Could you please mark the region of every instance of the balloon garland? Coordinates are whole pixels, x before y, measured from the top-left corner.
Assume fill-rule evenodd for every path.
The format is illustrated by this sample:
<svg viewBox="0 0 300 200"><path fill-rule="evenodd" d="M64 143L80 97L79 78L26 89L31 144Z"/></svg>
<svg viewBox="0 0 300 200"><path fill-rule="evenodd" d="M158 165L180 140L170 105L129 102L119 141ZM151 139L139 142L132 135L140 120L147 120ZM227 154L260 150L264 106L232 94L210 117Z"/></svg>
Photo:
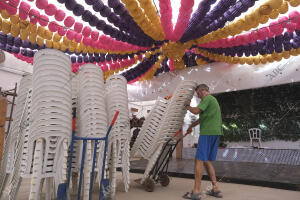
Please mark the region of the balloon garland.
<svg viewBox="0 0 300 200"><path fill-rule="evenodd" d="M215 0L203 0L199 3L198 8L191 17L194 0L181 0L178 18L173 30L172 17L172 6L170 0L159 0L160 18L151 0L109 0L106 6L101 0L85 0L85 3L107 20L112 26L100 19L85 7L74 0L57 0L61 3L76 16L80 17L90 25L85 27L82 22L78 21L72 16L66 16L65 12L46 0L35 0L35 8L31 8L31 4L18 0L0 0L0 9L1 13L0 22L0 48L13 54L18 58L32 64L32 57L37 50L44 48L53 48L61 50L70 56L73 71L76 72L83 63L96 63L103 70L105 79L112 74L121 73L130 82L148 80L162 73L182 69L215 61L220 61L229 63L256 64L276 61L293 56L299 55L300 41L300 14L296 11L291 12L286 16L282 16L278 18L279 14L284 14L288 12L290 6L295 7L300 5L300 0L269 0L243 17L235 19L254 5L257 0L220 0L217 4ZM267 26L254 30L260 24L266 24L269 19L278 19ZM48 17L54 17L55 21L50 21ZM102 36L99 31L104 32ZM137 65L129 69L132 65Z"/></svg>
<svg viewBox="0 0 300 200"><path fill-rule="evenodd" d="M140 6L147 7L147 11L143 10L142 7L139 6L137 1L133 0L122 0L127 9L134 20L141 28L144 32L155 40L159 41L163 41L165 38L165 36L160 25L160 27L154 26L160 24L160 22L159 18L155 17L157 12L153 10L153 5L151 1L149 0L143 0L146 2ZM148 13L148 17L147 16Z"/></svg>

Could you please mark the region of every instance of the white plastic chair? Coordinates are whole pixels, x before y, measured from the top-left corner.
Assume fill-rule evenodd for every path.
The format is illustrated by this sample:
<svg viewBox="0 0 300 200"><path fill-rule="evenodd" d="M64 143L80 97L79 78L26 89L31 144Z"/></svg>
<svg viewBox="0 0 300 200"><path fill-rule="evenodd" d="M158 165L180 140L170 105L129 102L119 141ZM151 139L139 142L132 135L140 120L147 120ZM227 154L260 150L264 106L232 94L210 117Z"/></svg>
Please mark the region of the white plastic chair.
<svg viewBox="0 0 300 200"><path fill-rule="evenodd" d="M116 190L116 168L121 166L123 177L123 181L126 193L128 191L130 182L129 171L130 164L129 159L130 130L129 117L128 99L127 88L127 83L126 79L122 76L118 75L114 75L107 78L105 86L106 94L106 102L108 114L108 120L111 121L117 109L120 113L112 129L109 137L108 156L109 175L110 181L110 198L114 199Z"/></svg>
<svg viewBox="0 0 300 200"><path fill-rule="evenodd" d="M257 128L252 128L248 130L250 141L250 146L254 146L253 140L254 141L258 141L258 148L261 148L262 147L261 138L261 129Z"/></svg>
<svg viewBox="0 0 300 200"><path fill-rule="evenodd" d="M80 132L76 134L82 137L105 137L107 129L107 115L105 103L104 85L103 74L101 70L97 65L91 64L86 64L80 67L78 78L78 89L77 104L77 120L79 127L76 129ZM86 152L83 183L83 199L89 199L90 177L92 165L93 147L94 146L93 142L89 141L87 143ZM95 166L95 171L98 172L98 180L100 176L101 178L102 165L98 165L102 162L103 158L101 154L103 147L103 141L100 141L97 149L96 160L98 164ZM82 142L80 142L79 147L78 157L81 158L82 154ZM78 169L80 168L79 161L76 166Z"/></svg>
<svg viewBox="0 0 300 200"><path fill-rule="evenodd" d="M60 51L51 49L44 49L36 53L34 57L33 78L32 110L31 113L32 121L30 124L30 133L28 139L28 156L27 160L33 160L30 194L29 200L40 199L40 189L45 179L48 186L54 181L55 188L51 187L47 187L47 198L51 198L51 194L56 190L59 184L65 182L66 178L68 148L68 144L70 140L72 128L71 124L72 118L72 114L71 65L70 58Z"/></svg>

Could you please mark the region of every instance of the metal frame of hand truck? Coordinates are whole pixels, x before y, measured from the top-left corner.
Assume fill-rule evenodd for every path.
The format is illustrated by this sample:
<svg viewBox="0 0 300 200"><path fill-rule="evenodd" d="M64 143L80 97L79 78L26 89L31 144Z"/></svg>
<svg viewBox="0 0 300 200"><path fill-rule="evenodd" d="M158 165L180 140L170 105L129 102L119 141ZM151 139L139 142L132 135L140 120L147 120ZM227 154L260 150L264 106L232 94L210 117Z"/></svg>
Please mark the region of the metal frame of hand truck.
<svg viewBox="0 0 300 200"><path fill-rule="evenodd" d="M118 112L117 110L112 121L107 131L106 136L101 138L83 137L79 137L75 136L76 120L76 108L73 108L72 134L72 137L70 147L69 159L68 166L67 183L65 184L61 184L59 188L57 194L58 200L65 200L69 199L67 192L69 187L71 174L72 163L72 159L74 147L74 141L78 140L82 140L83 141L83 145L81 161L80 173L79 180L77 199L78 200L80 200L81 190L82 180L83 176L84 162L85 158L86 146L88 140L95 141L93 153L92 168L91 176L90 181L89 196L89 200L92 200L92 190L94 178L95 167L97 146L99 141L105 141L104 153L102 169L102 174L100 182L100 189L99 200L105 200L106 198L104 191L109 185L109 181L105 179L104 178L104 173L106 160L106 156L108 143L108 137L111 130L119 114L119 110ZM62 194L58 194L62 192L63 190Z"/></svg>
<svg viewBox="0 0 300 200"><path fill-rule="evenodd" d="M171 158L173 153L177 146L179 142L181 142L183 139L187 134L186 134L175 141L175 137L180 133L180 131L175 133L173 137L168 140L164 145L159 156L158 157L152 169L149 174L149 177L145 180L144 184L146 191L152 192L154 189L154 185L160 182L161 185L165 187L169 185L170 181L170 180L167 174L168 174L168 170L169 162Z"/></svg>

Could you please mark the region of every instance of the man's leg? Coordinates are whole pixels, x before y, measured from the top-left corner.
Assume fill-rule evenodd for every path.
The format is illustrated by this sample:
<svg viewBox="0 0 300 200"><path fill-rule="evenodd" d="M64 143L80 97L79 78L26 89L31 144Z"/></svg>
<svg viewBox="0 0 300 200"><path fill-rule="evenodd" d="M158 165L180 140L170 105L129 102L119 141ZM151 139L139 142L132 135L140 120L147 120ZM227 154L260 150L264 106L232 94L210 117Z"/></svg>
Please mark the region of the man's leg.
<svg viewBox="0 0 300 200"><path fill-rule="evenodd" d="M207 161L203 163L205 164L204 165L209 176L212 182L213 188L214 191L218 191L220 189L218 189L216 177L214 168L211 161Z"/></svg>
<svg viewBox="0 0 300 200"><path fill-rule="evenodd" d="M195 175L194 188L193 193L195 194L200 193L201 183L202 178L203 174L203 161L196 159L195 160Z"/></svg>

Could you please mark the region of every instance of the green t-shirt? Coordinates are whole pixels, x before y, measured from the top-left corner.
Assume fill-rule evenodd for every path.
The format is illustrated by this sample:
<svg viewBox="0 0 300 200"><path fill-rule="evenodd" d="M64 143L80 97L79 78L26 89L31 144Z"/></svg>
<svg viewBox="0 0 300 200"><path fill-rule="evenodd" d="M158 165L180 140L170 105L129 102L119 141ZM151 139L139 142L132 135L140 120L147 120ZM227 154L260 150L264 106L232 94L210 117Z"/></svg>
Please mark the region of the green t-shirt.
<svg viewBox="0 0 300 200"><path fill-rule="evenodd" d="M199 115L200 131L200 135L223 135L222 127L222 123L221 112L220 107L216 98L211 95L206 95L201 101L197 107L202 111Z"/></svg>

